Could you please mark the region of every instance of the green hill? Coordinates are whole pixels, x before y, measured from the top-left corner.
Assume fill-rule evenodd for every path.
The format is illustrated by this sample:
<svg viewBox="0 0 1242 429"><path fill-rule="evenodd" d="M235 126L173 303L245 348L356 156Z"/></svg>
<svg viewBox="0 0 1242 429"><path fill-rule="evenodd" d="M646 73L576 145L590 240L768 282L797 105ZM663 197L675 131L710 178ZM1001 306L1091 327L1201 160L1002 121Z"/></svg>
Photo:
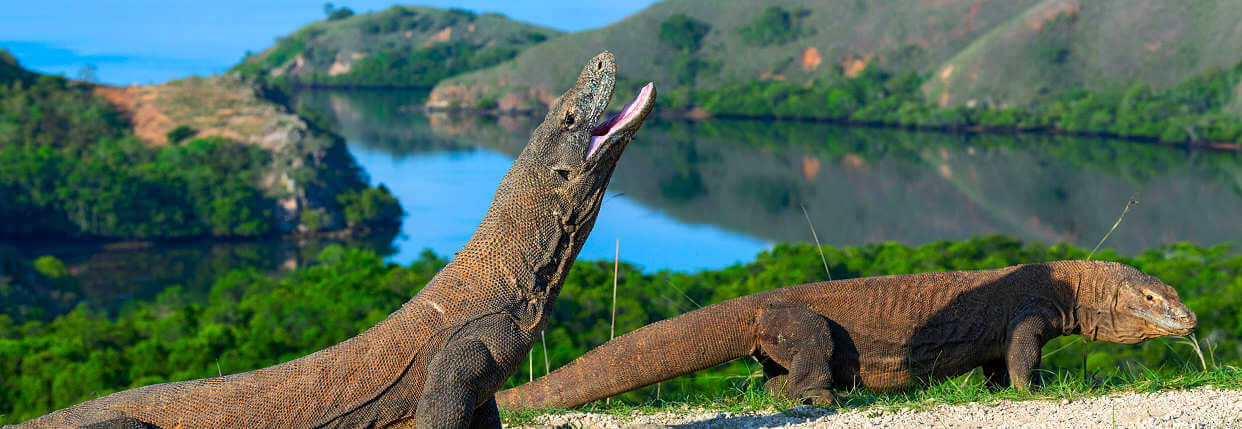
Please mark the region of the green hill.
<svg viewBox="0 0 1242 429"><path fill-rule="evenodd" d="M21 67L16 59L6 50L0 50L0 85L8 86L15 81L21 81L24 83L29 83L35 78L35 74L26 70Z"/></svg>
<svg viewBox="0 0 1242 429"><path fill-rule="evenodd" d="M1098 91L1142 81L1158 89L1169 88L1212 70L1233 67L1242 56L1242 3L1234 1L1208 1L1184 2L1115 0L1104 1L1045 0L1026 10L979 38L938 67L924 90L942 105L985 103L1002 106L1020 105L1039 98L1041 94L1053 94L1076 88Z"/></svg>
<svg viewBox="0 0 1242 429"><path fill-rule="evenodd" d="M502 66L453 79L437 88L437 95L481 84L505 94L526 92L534 96L555 95L577 75L578 58L587 58L603 49L614 51L624 76L660 82L662 95L684 88L711 88L742 81L769 80L801 81L876 61L890 67L930 70L976 39L1037 2L1020 0L973 5L974 1L952 0L933 2L906 0L888 2L883 6L861 1L783 1L759 2L695 0L663 1L609 26L573 34L537 45ZM463 96L492 95L467 93Z"/></svg>
<svg viewBox="0 0 1242 429"><path fill-rule="evenodd" d="M1051 129L1173 141L1235 142L1241 137L1242 48L1242 4L1221 0L1206 0L1190 4L1150 1L1013 0L1004 2L901 0L881 3L841 0L828 2L792 1L757 2L692 0L665 0L607 27L576 33L544 42L495 67L447 79L434 88L427 105L434 108L494 106L502 110L532 110L551 101L574 78L578 61L606 48L616 53L623 77L622 92L648 80L660 83L662 111L692 114L824 119L935 128Z"/></svg>
<svg viewBox="0 0 1242 429"><path fill-rule="evenodd" d="M249 55L233 70L248 75L261 75L289 81L298 85L344 87L430 87L443 78L497 64L513 57L527 47L559 35L556 30L515 21L498 14L487 13L480 15L461 9L441 9L413 6L394 6L382 11L355 15L347 9L336 9L326 19L312 23L277 41L273 46L257 54Z"/></svg>
<svg viewBox="0 0 1242 429"><path fill-rule="evenodd" d="M6 51L0 49L0 202L0 238L90 238L144 240L202 237L247 237L334 232L346 236L399 222L401 209L386 189L371 187L338 136L266 96L265 89L246 79L231 75L184 79L151 86L109 87L32 73L21 68Z"/></svg>

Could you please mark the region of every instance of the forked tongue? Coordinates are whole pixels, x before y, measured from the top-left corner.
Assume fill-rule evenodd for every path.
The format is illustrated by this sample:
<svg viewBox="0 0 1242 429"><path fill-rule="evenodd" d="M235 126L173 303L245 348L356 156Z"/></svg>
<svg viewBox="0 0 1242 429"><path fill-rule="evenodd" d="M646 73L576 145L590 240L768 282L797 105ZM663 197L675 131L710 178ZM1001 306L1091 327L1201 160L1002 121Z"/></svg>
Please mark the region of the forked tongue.
<svg viewBox="0 0 1242 429"><path fill-rule="evenodd" d="M651 95L653 88L653 83L649 83L641 89L636 97L621 110L621 112L598 125L592 131L588 151L585 158L588 159L598 150L609 137L617 131L624 129L638 117L638 113L647 102Z"/></svg>

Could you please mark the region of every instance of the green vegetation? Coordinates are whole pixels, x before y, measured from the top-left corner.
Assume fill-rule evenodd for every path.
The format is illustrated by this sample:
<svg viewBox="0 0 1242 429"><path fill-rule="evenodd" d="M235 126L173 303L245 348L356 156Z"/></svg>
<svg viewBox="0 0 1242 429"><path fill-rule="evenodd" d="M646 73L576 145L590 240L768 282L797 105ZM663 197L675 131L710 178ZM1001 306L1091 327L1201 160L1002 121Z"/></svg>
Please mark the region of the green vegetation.
<svg viewBox="0 0 1242 429"><path fill-rule="evenodd" d="M1157 90L1143 83L1099 91L1078 90L1038 100L1026 107L1001 109L956 107L942 108L925 99L921 88L927 77L913 72L894 74L870 66L853 79L833 74L808 84L773 81L757 81L695 92L692 97L669 101L687 103L673 108L699 107L715 115L793 119L814 119L895 125L916 128L959 129L976 127L1013 130L1054 130L1174 142L1242 142L1242 118L1226 110L1238 97L1232 89L1242 82L1242 62L1230 69L1214 71L1165 90Z"/></svg>
<svg viewBox="0 0 1242 429"><path fill-rule="evenodd" d="M68 238L153 239L201 237L252 237L273 235L288 230L278 223L276 198L288 198L286 188L264 185L289 165L300 165L289 173L300 187L315 187L315 194L327 196L326 214L340 215L351 219L329 218L330 230L346 225L386 225L400 220L400 207L385 189L369 189L337 137L322 129L312 129L298 149L317 152L315 161L295 160L301 156L296 150L265 150L260 146L218 137L193 137L198 131L183 125L166 132L167 145L157 146L140 141L110 103L94 93L95 86L23 71L14 61L0 61L0 75L10 80L0 82L0 202L0 238ZM201 98L234 96L232 108L244 102L258 112L282 112L269 101L258 99L244 82L240 89L209 85L208 80L192 78L148 90L165 96L181 87L193 87L196 97L168 97L160 107L166 112L197 117L186 104L218 102ZM287 114L283 124L294 123L298 118Z"/></svg>
<svg viewBox="0 0 1242 429"><path fill-rule="evenodd" d="M804 34L814 31L804 28L803 20L811 14L811 10L806 8L800 8L790 11L778 6L768 6L751 24L738 30L744 42L751 45L762 46L777 44L784 44L795 40Z"/></svg>
<svg viewBox="0 0 1242 429"><path fill-rule="evenodd" d="M177 144L184 140L197 134L197 131L187 125L179 125L166 133L166 137L169 144Z"/></svg>
<svg viewBox="0 0 1242 429"><path fill-rule="evenodd" d="M381 184L377 187L344 192L337 196L337 201L344 207L345 219L348 225L352 228L392 221L399 218L400 212L400 206L398 201L385 186Z"/></svg>
<svg viewBox="0 0 1242 429"><path fill-rule="evenodd" d="M514 47L498 46L483 48L462 42L437 44L416 50L381 50L361 60L346 73L338 75L315 75L306 79L315 85L345 87L428 87L445 78L468 71L495 65L516 55L520 50Z"/></svg>
<svg viewBox="0 0 1242 429"><path fill-rule="evenodd" d="M661 41L680 51L691 53L699 50L703 37L710 31L711 26L706 23L682 14L675 14L670 16L661 23L659 36Z"/></svg>
<svg viewBox="0 0 1242 429"><path fill-rule="evenodd" d="M0 201L0 237L117 237L136 238L213 236L259 236L272 232L272 201L257 188L258 176L271 157L259 148L216 138L201 139L157 149L146 146L133 137L112 108L88 89L58 77L40 76L0 84ZM170 133L172 139L185 133Z"/></svg>
<svg viewBox="0 0 1242 429"><path fill-rule="evenodd" d="M326 20L313 23L277 41L274 46L258 54L248 56L233 69L240 74L266 76L280 83L307 86L358 88L427 88L448 77L497 64L513 57L530 45L541 42L557 34L554 30L516 22L497 14L477 14L467 10L396 6L377 12L355 15L347 8L336 9L329 3L325 7Z"/></svg>
<svg viewBox="0 0 1242 429"><path fill-rule="evenodd" d="M131 138L95 142L88 150L47 146L6 146L0 150L0 196L6 203L0 210L0 235L11 237L80 237L155 238L210 236L261 236L273 232L272 203L254 184L271 157L261 149L216 138L193 140L184 145L154 150Z"/></svg>
<svg viewBox="0 0 1242 429"><path fill-rule="evenodd" d="M84 305L50 322L33 320L18 324L10 315L0 315L0 420L18 421L106 393L147 384L239 372L292 359L343 340L373 325L418 291L446 261L428 253L407 267L386 264L372 253L331 246L320 252L317 265L295 271L280 281L254 271L235 271L216 281L206 302L190 300L181 288L169 288L152 302L135 303L114 320ZM1161 339L1134 346L1094 343L1083 353L1080 337L1056 339L1045 350L1045 367L1079 391L1105 391L1125 384L1141 390L1200 383L1238 374L1225 366L1240 363L1239 342L1242 332L1242 256L1227 246L1204 248L1181 244L1154 248L1133 259L1105 251L1096 258L1127 262L1176 286L1184 300L1199 316L1206 361L1203 365L1183 339ZM704 305L759 291L825 278L815 246L785 244L760 254L754 262L702 273L643 273L628 264L622 264L617 305L617 332L624 332ZM913 248L891 243L852 247L823 247L833 278L946 270L990 268L1028 262L1085 257L1085 250L1066 246L1027 245L1002 237L986 237L960 242L939 242ZM581 261L571 269L547 332L548 350L536 345L534 360L548 358L553 369L608 340L612 265L610 261ZM752 376L758 368L753 362L742 360L662 384L662 400L729 397L753 390ZM949 385L941 383L927 393L881 396L897 400L943 394ZM644 403L655 395L654 389L644 389L622 396L631 403ZM524 365L508 384L515 385L530 377ZM1203 366L1214 371L1201 374L1187 369ZM1038 395L1068 395L1053 388ZM972 380L966 387L982 395Z"/></svg>
<svg viewBox="0 0 1242 429"><path fill-rule="evenodd" d="M693 83L699 74L715 72L718 68L718 62L707 61L694 55L701 47L702 40L711 29L711 25L682 14L675 14L670 16L660 24L660 38L661 42L675 49L676 53L672 60L671 67L674 75L678 82Z"/></svg>
<svg viewBox="0 0 1242 429"><path fill-rule="evenodd" d="M332 3L326 3L324 6L324 10L327 20L332 21L344 19L353 16L354 12L348 7L335 8Z"/></svg>

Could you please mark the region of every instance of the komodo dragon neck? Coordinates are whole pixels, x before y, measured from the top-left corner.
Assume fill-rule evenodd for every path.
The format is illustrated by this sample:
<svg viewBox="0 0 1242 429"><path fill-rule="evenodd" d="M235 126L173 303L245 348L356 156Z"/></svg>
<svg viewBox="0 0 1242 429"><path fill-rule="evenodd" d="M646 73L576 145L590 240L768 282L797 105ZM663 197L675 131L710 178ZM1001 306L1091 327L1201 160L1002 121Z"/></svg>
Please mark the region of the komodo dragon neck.
<svg viewBox="0 0 1242 429"><path fill-rule="evenodd" d="M418 294L376 326L337 345L279 365L230 376L149 386L125 391L67 408L27 423L35 427L59 427L111 422L131 424L136 421L163 427L318 427L323 426L372 427L418 419L418 423L479 420L470 414L484 406L470 397L446 396L443 389L455 383L485 401L515 369L518 358L529 351L533 334L542 328L569 269L592 228L618 158L652 108L656 92L650 83L616 117L600 122L615 87L616 69L614 57L605 51L588 62L573 87L559 98L501 181L488 211L474 234L452 260ZM453 371L466 365L488 365L468 381ZM450 346L476 354L464 361L442 354ZM429 397L427 388L442 389Z"/></svg>

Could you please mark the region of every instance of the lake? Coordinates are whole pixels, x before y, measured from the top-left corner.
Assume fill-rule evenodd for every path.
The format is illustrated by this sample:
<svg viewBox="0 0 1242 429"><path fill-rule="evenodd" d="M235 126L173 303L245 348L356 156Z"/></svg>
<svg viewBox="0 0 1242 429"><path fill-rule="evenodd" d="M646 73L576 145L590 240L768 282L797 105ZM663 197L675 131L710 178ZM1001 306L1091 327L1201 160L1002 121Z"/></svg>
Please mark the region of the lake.
<svg viewBox="0 0 1242 429"><path fill-rule="evenodd" d="M715 119L695 122L649 119L622 157L599 218L580 259L612 259L619 241L621 259L651 270L668 269L685 271L718 268L749 260L777 242L812 241L811 224L823 245L853 245L889 241L915 245L937 240L955 240L983 234L1007 234L1027 241L1092 247L1109 230L1132 194L1139 200L1105 246L1129 255L1159 244L1184 241L1205 245L1242 240L1242 155L1192 150L1110 139L1046 135L956 134L810 123ZM408 212L398 235L349 244L370 247L398 264L410 261L426 248L448 256L467 240L488 206L497 184L541 118L424 114L414 107L425 94L410 92L316 92L300 93L296 99L334 118L354 157L374 182L386 184ZM89 282L82 293L88 301L103 305L151 297L169 283L204 291L220 273L243 266L278 272L307 264L322 243L265 242L229 243L200 242L135 248L57 243L18 243L16 252L27 258L49 253L64 260L76 276Z"/></svg>

